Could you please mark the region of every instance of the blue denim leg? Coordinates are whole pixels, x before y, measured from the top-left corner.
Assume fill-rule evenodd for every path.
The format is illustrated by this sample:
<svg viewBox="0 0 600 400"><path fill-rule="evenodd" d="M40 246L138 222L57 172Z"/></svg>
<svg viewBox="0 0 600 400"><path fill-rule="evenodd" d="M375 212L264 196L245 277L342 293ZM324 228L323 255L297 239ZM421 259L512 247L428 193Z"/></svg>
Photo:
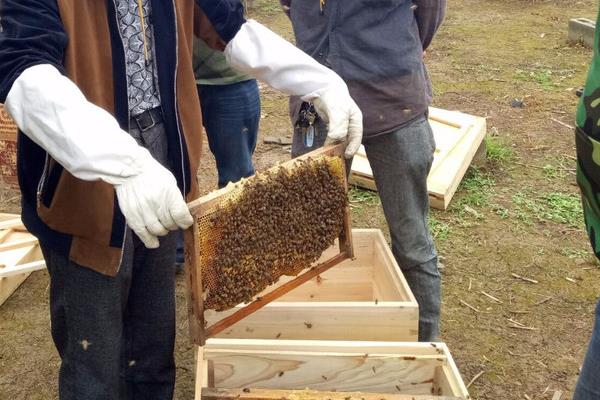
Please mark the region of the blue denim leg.
<svg viewBox="0 0 600 400"><path fill-rule="evenodd" d="M229 85L202 85L198 87L202 108L203 121L207 135L210 149L215 157L218 171L218 187L223 187L229 182L235 182L242 178L254 175L252 156L256 145L260 116L260 98L256 80L250 80Z"/></svg>
<svg viewBox="0 0 600 400"><path fill-rule="evenodd" d="M432 164L435 145L432 129L425 117L393 132L367 139L365 143L366 154L372 169L374 178L381 200L384 213L389 227L392 245L392 251L419 305L419 341L433 341L437 339L439 328L440 301L440 277L437 265L437 255L434 243L429 230L428 223L429 204L427 186L427 177Z"/></svg>
<svg viewBox="0 0 600 400"><path fill-rule="evenodd" d="M573 400L600 400L600 301L596 308L596 318L588 350L582 369L577 385Z"/></svg>

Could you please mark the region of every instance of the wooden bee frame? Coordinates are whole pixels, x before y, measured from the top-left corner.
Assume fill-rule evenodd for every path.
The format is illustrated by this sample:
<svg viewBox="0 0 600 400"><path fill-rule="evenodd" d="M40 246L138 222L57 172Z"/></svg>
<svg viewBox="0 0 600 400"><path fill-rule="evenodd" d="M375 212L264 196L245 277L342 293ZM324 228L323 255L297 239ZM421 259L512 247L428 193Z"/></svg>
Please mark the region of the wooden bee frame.
<svg viewBox="0 0 600 400"><path fill-rule="evenodd" d="M199 255L199 233L197 217L193 226L185 232L185 252L189 322L190 334L193 342L199 346L203 346L208 338L213 337L242 319L258 310L346 259L353 257L351 230L349 207L345 207L343 229L338 239L339 245L339 253L301 273L294 279L270 291L266 291L247 305L241 308L234 313L217 321L209 326L205 326L204 288L202 280L202 267ZM233 184L187 204L193 216L202 215L216 203L222 201L223 197L233 189ZM323 156L335 156L343 158L344 145L335 145L316 150L272 168L273 172L281 168L292 169L297 161L311 158L316 159ZM346 173L344 173L344 185L347 189Z"/></svg>

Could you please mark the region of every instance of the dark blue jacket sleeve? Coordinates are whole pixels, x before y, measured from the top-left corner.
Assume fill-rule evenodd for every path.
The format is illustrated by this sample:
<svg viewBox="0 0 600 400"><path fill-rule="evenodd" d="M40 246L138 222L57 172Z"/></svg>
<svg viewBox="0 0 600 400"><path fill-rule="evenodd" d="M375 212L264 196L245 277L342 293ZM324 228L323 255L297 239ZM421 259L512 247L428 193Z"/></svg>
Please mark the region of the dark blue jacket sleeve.
<svg viewBox="0 0 600 400"><path fill-rule="evenodd" d="M63 73L63 55L68 40L61 21L56 0L0 0L0 103L3 103L14 82L26 68L40 64L51 64Z"/></svg>
<svg viewBox="0 0 600 400"><path fill-rule="evenodd" d="M212 24L215 30L223 41L227 43L232 40L245 22L244 13L244 8L241 0L195 0L197 5L200 7Z"/></svg>
<svg viewBox="0 0 600 400"><path fill-rule="evenodd" d="M420 36L422 44L423 50L427 49L441 24L445 16L446 4L446 0L415 0L414 2L417 7L415 11Z"/></svg>

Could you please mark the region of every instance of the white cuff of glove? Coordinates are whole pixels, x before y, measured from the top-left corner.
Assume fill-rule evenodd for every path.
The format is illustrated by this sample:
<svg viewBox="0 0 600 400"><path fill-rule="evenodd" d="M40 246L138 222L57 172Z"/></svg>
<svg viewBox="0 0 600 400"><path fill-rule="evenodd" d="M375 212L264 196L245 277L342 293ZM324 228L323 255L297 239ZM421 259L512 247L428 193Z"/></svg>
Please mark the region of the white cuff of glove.
<svg viewBox="0 0 600 400"><path fill-rule="evenodd" d="M122 130L112 115L88 101L76 85L51 65L39 65L26 69L14 83L7 97L6 108L21 130L73 175L82 180L102 180L115 186L120 208L129 226L149 248L159 247L158 236L164 235L170 230L189 227L194 221L171 173L156 161L144 147L139 146L130 134Z"/></svg>
<svg viewBox="0 0 600 400"><path fill-rule="evenodd" d="M43 64L28 68L17 78L6 98L5 107L20 129L31 139L43 148L70 173L83 180L94 180L101 179L112 184L122 183L124 179L139 174L143 169L139 161L144 151L129 134L121 129L113 116L101 108L89 102L75 84L51 65Z"/></svg>
<svg viewBox="0 0 600 400"><path fill-rule="evenodd" d="M343 141L347 143L346 156L351 157L359 148L362 138L362 114L350 96L346 84L335 72L320 64L311 57L265 27L256 21L248 20L225 49L225 54L230 65L241 72L251 75L288 94L299 96L305 101L312 101L321 117L329 123L328 139L335 141Z"/></svg>

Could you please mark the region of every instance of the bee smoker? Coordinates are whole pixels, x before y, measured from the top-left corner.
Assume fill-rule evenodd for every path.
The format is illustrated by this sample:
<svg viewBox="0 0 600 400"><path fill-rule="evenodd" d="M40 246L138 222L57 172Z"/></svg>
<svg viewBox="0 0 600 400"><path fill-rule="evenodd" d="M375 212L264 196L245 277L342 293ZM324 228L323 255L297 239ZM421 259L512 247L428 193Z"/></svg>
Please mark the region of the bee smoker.
<svg viewBox="0 0 600 400"><path fill-rule="evenodd" d="M312 103L303 102L300 109L298 118L295 125L295 135L300 135L304 147L308 149L312 148L314 146L315 134L316 129L315 124L319 117Z"/></svg>

